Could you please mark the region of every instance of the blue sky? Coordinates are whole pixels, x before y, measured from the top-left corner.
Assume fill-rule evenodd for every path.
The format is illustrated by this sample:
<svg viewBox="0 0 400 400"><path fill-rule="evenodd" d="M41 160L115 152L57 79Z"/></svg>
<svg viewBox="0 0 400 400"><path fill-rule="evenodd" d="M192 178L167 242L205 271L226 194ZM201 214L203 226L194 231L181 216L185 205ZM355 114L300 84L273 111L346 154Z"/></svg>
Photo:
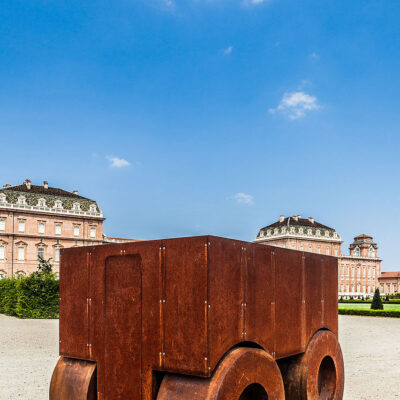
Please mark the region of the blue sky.
<svg viewBox="0 0 400 400"><path fill-rule="evenodd" d="M343 236L345 253L351 238L360 233L372 234L380 247L384 270L400 269L398 237L400 194L399 177L400 1L376 1L204 0L184 0L42 1L5 0L0 10L0 128L1 142L0 175L2 183L20 184L27 177L36 185L47 179L52 186L79 190L81 194L96 199L106 216L105 231L108 235L146 239L208 233L252 241L259 228L277 220L280 214L311 216L336 229Z"/></svg>

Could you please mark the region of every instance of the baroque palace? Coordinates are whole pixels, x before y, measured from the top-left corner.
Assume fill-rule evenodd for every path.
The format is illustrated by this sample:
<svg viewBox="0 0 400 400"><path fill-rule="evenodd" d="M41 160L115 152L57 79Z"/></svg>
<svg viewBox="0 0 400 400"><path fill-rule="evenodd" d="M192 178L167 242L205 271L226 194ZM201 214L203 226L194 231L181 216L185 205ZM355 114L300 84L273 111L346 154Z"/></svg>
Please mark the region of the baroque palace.
<svg viewBox="0 0 400 400"><path fill-rule="evenodd" d="M103 237L103 215L95 201L79 195L76 190L69 192L65 190L50 187L46 181L41 186L33 185L28 178L23 184L18 186L4 185L0 192L0 278L18 275L24 275L37 270L39 256L45 259L51 258L54 266L54 271L58 273L60 258L60 249L70 247L101 244L108 240ZM109 241L115 241L111 237Z"/></svg>
<svg viewBox="0 0 400 400"><path fill-rule="evenodd" d="M311 252L338 257L338 295L343 297L356 296L373 296L375 289L379 286L381 294L397 293L400 280L400 273L381 273L381 265L382 261L378 256L378 247L371 236L363 234L355 237L350 249L349 255L343 255L341 248L343 242L336 230L320 223L311 218L304 219L300 215L289 217L281 216L277 222L260 229L256 237L255 242L298 250Z"/></svg>

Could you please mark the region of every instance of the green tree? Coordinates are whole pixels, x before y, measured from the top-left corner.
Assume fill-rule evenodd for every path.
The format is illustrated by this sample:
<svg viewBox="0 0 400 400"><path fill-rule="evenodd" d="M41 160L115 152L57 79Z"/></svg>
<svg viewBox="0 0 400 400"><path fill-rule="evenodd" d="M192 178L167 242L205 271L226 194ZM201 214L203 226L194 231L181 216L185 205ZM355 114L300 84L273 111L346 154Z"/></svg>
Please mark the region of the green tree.
<svg viewBox="0 0 400 400"><path fill-rule="evenodd" d="M376 310L382 310L384 309L380 294L378 287L375 291L373 299L371 305L371 309Z"/></svg>
<svg viewBox="0 0 400 400"><path fill-rule="evenodd" d="M51 258L50 258L47 260L46 260L39 256L38 260L39 262L37 271L34 273L37 275L48 274L52 274L53 270L52 264L50 262Z"/></svg>

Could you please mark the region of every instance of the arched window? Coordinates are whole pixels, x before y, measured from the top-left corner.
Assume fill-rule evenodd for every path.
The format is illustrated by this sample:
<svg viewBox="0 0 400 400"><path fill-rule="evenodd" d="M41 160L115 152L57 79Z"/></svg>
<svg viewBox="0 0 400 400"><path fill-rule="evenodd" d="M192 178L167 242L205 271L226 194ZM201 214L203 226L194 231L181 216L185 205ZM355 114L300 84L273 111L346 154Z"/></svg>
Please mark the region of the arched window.
<svg viewBox="0 0 400 400"><path fill-rule="evenodd" d="M357 257L361 256L360 255L360 249L357 245L357 247L355 247L354 251L354 255Z"/></svg>
<svg viewBox="0 0 400 400"><path fill-rule="evenodd" d="M26 198L24 196L20 196L18 199L18 203L22 205L26 204Z"/></svg>
<svg viewBox="0 0 400 400"><path fill-rule="evenodd" d="M38 202L38 206L41 207L45 207L46 203L45 199L39 199Z"/></svg>
<svg viewBox="0 0 400 400"><path fill-rule="evenodd" d="M372 245L369 249L369 257L374 258L375 256L375 250Z"/></svg>
<svg viewBox="0 0 400 400"><path fill-rule="evenodd" d="M74 206L74 211L80 211L80 204L78 203L74 203L74 204L73 208Z"/></svg>

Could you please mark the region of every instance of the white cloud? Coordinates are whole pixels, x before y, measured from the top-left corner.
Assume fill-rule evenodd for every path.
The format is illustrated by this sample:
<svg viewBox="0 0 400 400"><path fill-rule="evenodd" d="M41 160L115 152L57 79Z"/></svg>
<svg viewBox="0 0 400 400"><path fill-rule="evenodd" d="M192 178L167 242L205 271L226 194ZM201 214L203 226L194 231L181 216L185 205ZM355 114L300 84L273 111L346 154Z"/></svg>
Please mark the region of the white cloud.
<svg viewBox="0 0 400 400"><path fill-rule="evenodd" d="M226 55L227 55L231 54L233 50L233 46L228 46L227 48L223 49L223 53Z"/></svg>
<svg viewBox="0 0 400 400"><path fill-rule="evenodd" d="M253 196L249 194L242 193L238 192L240 193L236 193L233 197L235 199L237 203L242 204L253 204L253 200L254 200Z"/></svg>
<svg viewBox="0 0 400 400"><path fill-rule="evenodd" d="M244 0L243 3L243 4L248 5L259 5L265 3L270 2L270 0Z"/></svg>
<svg viewBox="0 0 400 400"><path fill-rule="evenodd" d="M107 158L110 163L110 165L109 166L113 168L118 168L127 167L131 165L132 164L128 161L124 159L116 157L107 156L106 158Z"/></svg>
<svg viewBox="0 0 400 400"><path fill-rule="evenodd" d="M301 118L305 116L307 112L320 109L321 108L316 97L308 94L303 91L297 91L293 92L285 92L277 108L269 109L270 114L271 113L281 112L285 114L291 119L296 119Z"/></svg>
<svg viewBox="0 0 400 400"><path fill-rule="evenodd" d="M310 54L310 57L314 59L318 59L321 57L316 53L314 52Z"/></svg>

